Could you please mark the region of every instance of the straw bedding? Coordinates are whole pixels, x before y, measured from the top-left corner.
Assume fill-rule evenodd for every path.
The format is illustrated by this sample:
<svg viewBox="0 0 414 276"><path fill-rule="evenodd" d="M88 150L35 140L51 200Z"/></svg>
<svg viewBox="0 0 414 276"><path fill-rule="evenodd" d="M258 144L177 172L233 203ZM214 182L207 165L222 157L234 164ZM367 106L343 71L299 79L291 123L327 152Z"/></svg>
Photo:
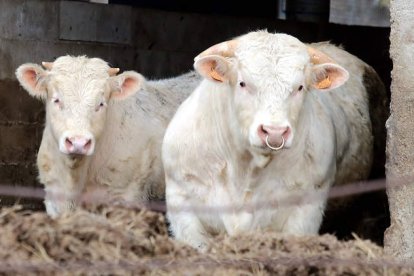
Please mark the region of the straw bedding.
<svg viewBox="0 0 414 276"><path fill-rule="evenodd" d="M163 214L145 210L139 210L117 206L88 207L88 210L80 210L56 220L52 220L44 212L24 210L18 206L0 209L0 274L5 275L166 275L336 275L414 275L414 264L400 264L385 256L382 248L371 242L357 237L349 241L339 241L332 235L297 237L282 236L276 233L258 233L234 237L219 236L205 254L201 253L174 240L169 236Z"/></svg>

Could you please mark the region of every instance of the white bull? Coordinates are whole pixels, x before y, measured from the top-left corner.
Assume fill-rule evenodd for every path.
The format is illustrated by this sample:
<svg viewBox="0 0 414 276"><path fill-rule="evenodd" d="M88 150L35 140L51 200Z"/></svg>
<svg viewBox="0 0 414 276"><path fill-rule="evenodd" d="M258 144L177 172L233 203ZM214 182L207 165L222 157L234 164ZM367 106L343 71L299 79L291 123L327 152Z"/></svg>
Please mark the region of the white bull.
<svg viewBox="0 0 414 276"><path fill-rule="evenodd" d="M161 143L166 128L177 107L195 87L200 79L193 71L175 78L156 81L146 81L143 76L131 70L117 75L119 69L109 67L106 62L98 58L64 56L51 63L42 63L46 70L36 64L23 64L15 72L20 83L32 96L42 99L46 104L46 121L42 140L37 159L40 183L44 184L46 193L45 204L47 213L53 217L75 208L85 193L98 189L105 191L101 196L107 196L112 200L126 200L144 204L150 199L164 198L165 185L161 159Z"/></svg>
<svg viewBox="0 0 414 276"><path fill-rule="evenodd" d="M268 229L289 234L317 234L322 220L329 188L335 183L339 184L364 179L369 175L372 161L373 139L371 132L367 91L362 77L367 74L376 75L372 68L354 56L328 42L308 45L289 35L256 31L211 47L195 58L194 68L205 78L191 95L179 108L167 129L164 139L162 155L166 178L167 213L172 233L176 238L195 247L204 248L212 235L219 233L234 234L262 229Z"/></svg>

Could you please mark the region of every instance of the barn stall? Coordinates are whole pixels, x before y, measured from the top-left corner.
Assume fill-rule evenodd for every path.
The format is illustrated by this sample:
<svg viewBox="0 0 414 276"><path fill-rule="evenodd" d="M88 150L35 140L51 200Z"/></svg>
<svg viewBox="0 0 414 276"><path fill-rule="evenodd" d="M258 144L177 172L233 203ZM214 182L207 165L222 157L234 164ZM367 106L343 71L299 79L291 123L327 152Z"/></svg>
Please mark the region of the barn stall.
<svg viewBox="0 0 414 276"><path fill-rule="evenodd" d="M239 3L221 3L217 1L196 5L189 2L159 1L100 1L107 4L91 3L87 1L48 1L0 0L1 31L0 36L0 129L0 174L2 214L2 242L6 248L1 267L6 272L42 272L55 273L67 270L100 274L109 271L123 273L140 271L150 273L154 269L160 273L183 272L228 274L293 273L305 274L320 273L398 273L412 270L412 264L400 264L390 256L408 259L411 253L410 232L406 222L410 199L400 200L409 194L409 184L402 190L391 190L401 181L398 176L407 176L410 170L408 148L410 136L405 113L396 113L389 122L388 159L393 160L387 167L396 180L387 182L392 196L397 199L398 207L391 201L393 227L387 234L385 255L383 248L384 232L391 222L385 188L385 121L388 117L390 92L370 98L373 105L382 106L373 118L375 142L375 163L369 181L362 183L352 183L333 192L321 231L322 236L301 238L285 237L270 233L232 238L219 237L216 244L204 256L172 240L167 234L162 204L152 212L118 206L90 207L93 214L80 211L72 216L53 221L45 215L42 202L42 186L38 183L35 160L44 124L44 109L42 104L27 95L15 80L14 71L21 63L49 61L66 54L100 57L122 70L135 70L150 78L163 78L177 75L191 70L194 56L211 45L252 30L262 29L288 33L305 42L312 42L328 40L343 47L369 64L376 70L387 88L391 87L390 32L386 1L371 1L371 6L359 6L351 1L347 4L341 1L278 1L252 6ZM401 0L391 2L391 15L393 19L394 37L398 38L404 22L414 8ZM391 107L399 112L409 112L408 102L400 92L410 88L406 81L395 76L405 76L394 72L393 79L398 79L402 84L391 86L396 90ZM410 53L408 48L398 51L404 44L400 42L391 45L402 61L408 60L401 55ZM401 202L407 202L408 209L401 207Z"/></svg>

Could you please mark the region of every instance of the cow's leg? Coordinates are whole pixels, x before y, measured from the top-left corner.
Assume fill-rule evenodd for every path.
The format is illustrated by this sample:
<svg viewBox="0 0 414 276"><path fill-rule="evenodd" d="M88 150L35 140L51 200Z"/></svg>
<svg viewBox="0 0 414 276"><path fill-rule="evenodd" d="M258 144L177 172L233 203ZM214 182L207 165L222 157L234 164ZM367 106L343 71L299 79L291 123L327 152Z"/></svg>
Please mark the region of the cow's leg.
<svg viewBox="0 0 414 276"><path fill-rule="evenodd" d="M204 228L197 216L193 213L189 212L185 212L184 214L175 214L174 215L175 211L169 211L167 215L170 225L170 230L174 238L202 251L206 249L209 242L208 234L206 233Z"/></svg>
<svg viewBox="0 0 414 276"><path fill-rule="evenodd" d="M221 217L225 228L227 233L231 236L237 235L237 234L250 231L252 226L253 214L249 212L245 211L241 211L234 214L223 214Z"/></svg>
<svg viewBox="0 0 414 276"><path fill-rule="evenodd" d="M87 162L86 158L70 158L57 152L53 147L54 144L44 136L39 151L37 159L37 163L39 172L39 179L42 184L44 184L46 194L44 202L47 214L54 218L68 211L73 211L76 207L84 187L87 173Z"/></svg>
<svg viewBox="0 0 414 276"><path fill-rule="evenodd" d="M283 227L282 232L289 234L301 235L318 234L319 229L321 224L325 207L327 201L327 197L328 189L322 189L313 194L305 199L305 202L301 203L297 206L293 207L291 212L286 222Z"/></svg>
<svg viewBox="0 0 414 276"><path fill-rule="evenodd" d="M64 189L64 187L49 186L45 188L46 194L44 202L47 214L53 218L56 218L60 215L64 213L70 212L76 209L76 207L78 204L80 196L80 191L76 191L69 189Z"/></svg>
<svg viewBox="0 0 414 276"><path fill-rule="evenodd" d="M167 216L170 226L170 230L172 234L176 239L202 251L206 249L209 242L209 236L197 215L196 210L192 210L188 208L191 196L187 195L187 192L170 179L167 179L166 186ZM182 184L184 187L186 184Z"/></svg>
<svg viewBox="0 0 414 276"><path fill-rule="evenodd" d="M68 169L63 167L62 163L55 162L49 170L43 170L39 165L39 176L40 182L44 184L46 193L44 202L47 214L53 218L57 217L63 213L73 211L76 207L79 201L83 188L84 178L77 178L78 181L74 181L73 176Z"/></svg>

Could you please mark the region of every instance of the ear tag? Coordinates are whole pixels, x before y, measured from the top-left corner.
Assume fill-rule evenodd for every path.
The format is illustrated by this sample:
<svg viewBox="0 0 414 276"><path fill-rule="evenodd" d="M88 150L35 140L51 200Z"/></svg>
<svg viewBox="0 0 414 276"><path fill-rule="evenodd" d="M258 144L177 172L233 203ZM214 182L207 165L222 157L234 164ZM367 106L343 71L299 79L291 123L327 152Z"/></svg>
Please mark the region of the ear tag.
<svg viewBox="0 0 414 276"><path fill-rule="evenodd" d="M218 81L223 82L224 80L220 74L219 76L219 73L214 69L216 68L211 68L210 76L215 80Z"/></svg>
<svg viewBox="0 0 414 276"><path fill-rule="evenodd" d="M321 81L316 84L318 85L316 85L318 89L325 89L331 86L332 82L329 77L328 75L326 78Z"/></svg>

